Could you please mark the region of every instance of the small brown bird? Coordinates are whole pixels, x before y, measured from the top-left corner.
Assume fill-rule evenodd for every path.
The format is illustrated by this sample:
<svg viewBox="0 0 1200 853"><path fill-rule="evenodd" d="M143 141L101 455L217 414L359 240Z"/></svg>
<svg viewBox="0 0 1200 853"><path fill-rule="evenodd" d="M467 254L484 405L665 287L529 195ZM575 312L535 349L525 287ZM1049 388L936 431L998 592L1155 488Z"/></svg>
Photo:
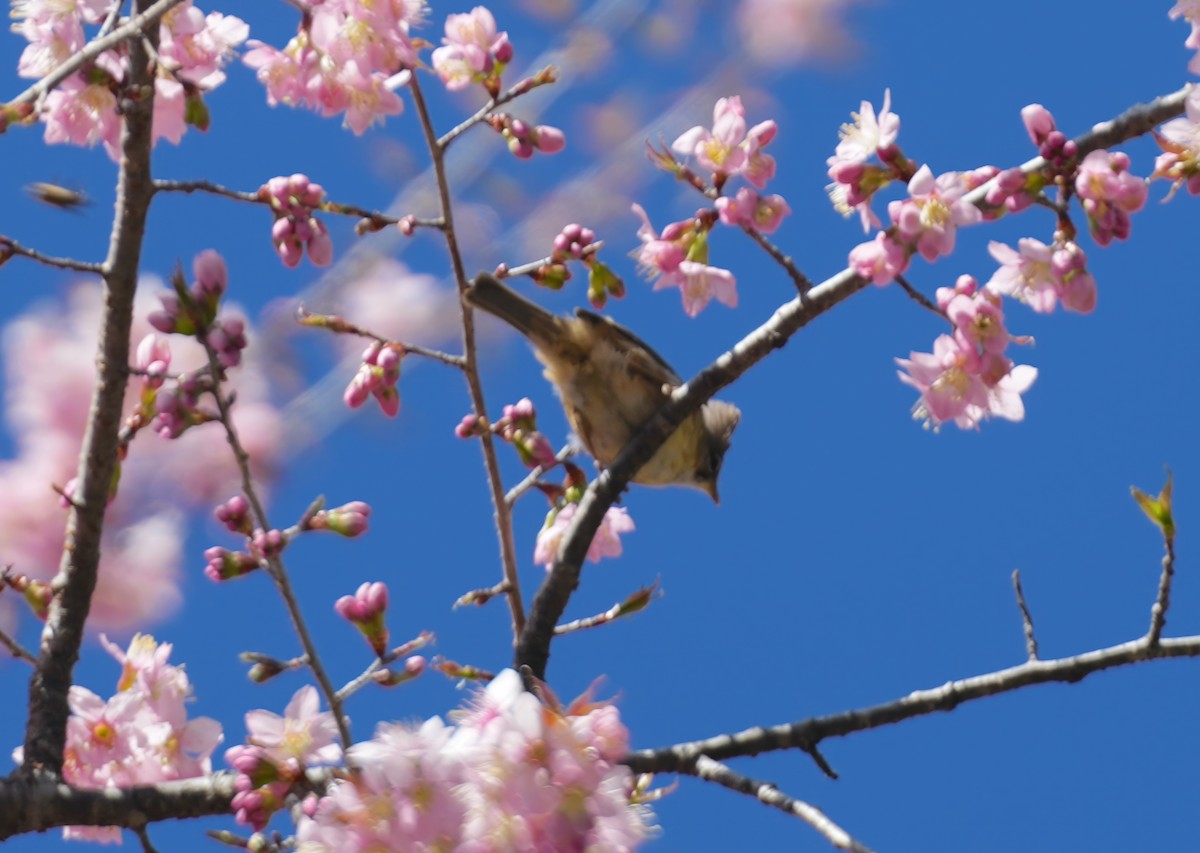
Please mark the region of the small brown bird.
<svg viewBox="0 0 1200 853"><path fill-rule="evenodd" d="M45 204L67 210L76 210L88 204L88 197L82 192L46 182L35 182L26 186L26 192L32 197Z"/></svg>
<svg viewBox="0 0 1200 853"><path fill-rule="evenodd" d="M574 317L556 316L523 297L488 274L479 274L465 294L466 302L503 320L529 339L539 360L545 365L545 377L555 386L572 428L601 467L609 466L632 437L659 409L682 380L654 350L628 330L606 317L578 308ZM699 488L718 502L717 478L733 432L739 422L740 410L728 403L712 400L687 418L631 480L644 485L681 485Z"/></svg>

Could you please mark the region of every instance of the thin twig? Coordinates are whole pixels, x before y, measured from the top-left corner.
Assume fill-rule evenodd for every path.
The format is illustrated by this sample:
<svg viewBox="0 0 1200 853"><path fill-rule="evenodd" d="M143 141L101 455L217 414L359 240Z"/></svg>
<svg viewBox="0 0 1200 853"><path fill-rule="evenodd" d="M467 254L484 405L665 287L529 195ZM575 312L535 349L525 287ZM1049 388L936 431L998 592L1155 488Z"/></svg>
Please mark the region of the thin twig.
<svg viewBox="0 0 1200 853"><path fill-rule="evenodd" d="M103 274L103 265L98 263L77 261L73 259L49 256L32 249L23 246L10 238L0 235L0 257L7 255L19 255L51 267L87 273L98 274Z"/></svg>
<svg viewBox="0 0 1200 853"><path fill-rule="evenodd" d="M555 632L557 636L579 631L598 627L612 622L619 618L644 610L653 599L659 585L657 580L652 586L640 588L624 600L614 605L604 612L557 626Z"/></svg>
<svg viewBox="0 0 1200 853"><path fill-rule="evenodd" d="M344 750L353 744L349 722L344 712L344 707L326 671L302 614L285 568L278 556L271 556L265 560L267 569L284 603L319 689L324 696L337 725ZM230 403L218 384L213 393L220 414L219 418L240 473L242 492L250 504L257 526L264 531L272 529L263 504L256 491L250 469L250 457L241 443L233 424ZM199 335L199 339L206 351L210 370L214 376L221 376L221 370L215 349L205 336Z"/></svg>
<svg viewBox="0 0 1200 853"><path fill-rule="evenodd" d="M97 376L80 454L74 504L70 507L61 560L52 585L55 592L42 634L38 663L29 684L29 714L24 737L24 774L57 778L61 775L69 712L68 696L97 577L102 529L115 467L128 372L131 327L141 251L151 196L150 152L153 99L132 99L125 105L119 143L121 151L115 208L108 255L102 269L106 284L97 361ZM128 84L133 91L153 88L152 70L141 39L134 38L129 45ZM162 0L133 19L139 25L122 27L112 36L114 45L154 19L150 12L165 13L178 0ZM144 9L148 0L136 0L135 11ZM158 29L151 26L150 40L157 40ZM89 53L95 42L75 56Z"/></svg>
<svg viewBox="0 0 1200 853"><path fill-rule="evenodd" d="M364 328L341 317L330 315L321 315L310 313L302 305L296 310L299 323L327 329L337 334L350 334L373 340L385 346L390 345L398 346L408 353L418 355L462 370L466 364L464 356L452 354L401 341L395 341Z"/></svg>
<svg viewBox="0 0 1200 853"><path fill-rule="evenodd" d="M781 266L792 280L798 291L802 295L808 292L814 286L812 281L796 266L792 258L787 255L763 234L759 231L747 224L743 224L742 230Z"/></svg>
<svg viewBox="0 0 1200 853"><path fill-rule="evenodd" d="M868 847L853 838L819 809L810 804L783 794L774 784L742 775L723 764L701 755L695 763L693 774L698 778L716 783L737 792L753 796L761 802L805 821L831 843L835 848L860 853L873 853Z"/></svg>
<svg viewBox="0 0 1200 853"><path fill-rule="evenodd" d="M475 125L486 119L496 108L514 100L537 87L555 82L557 72L551 67L547 67L537 74L520 81L508 90L492 99L474 114L436 140L436 145L440 152L444 152L453 141Z"/></svg>
<svg viewBox="0 0 1200 853"><path fill-rule="evenodd" d="M536 484L541 477L552 468L538 465L519 483L507 492L503 501L510 507L526 492ZM573 443L568 443L555 454L556 465L572 457L578 453L578 447Z"/></svg>
<svg viewBox="0 0 1200 853"><path fill-rule="evenodd" d="M1146 640L1152 645L1159 643L1166 619L1166 613L1170 603L1170 594L1175 562L1174 535L1166 535L1164 539L1165 551L1162 561L1162 569L1156 599L1151 609L1151 621Z"/></svg>
<svg viewBox="0 0 1200 853"><path fill-rule="evenodd" d="M1018 606L1020 610L1027 650L1028 660L1033 661L1038 660L1038 645L1035 635L1033 621L1023 593L1020 577L1019 570L1014 569L1012 576L1012 581Z"/></svg>
<svg viewBox="0 0 1200 853"><path fill-rule="evenodd" d="M14 658L21 659L36 665L37 660L34 655L5 632L0 631L0 644L6 647Z"/></svg>
<svg viewBox="0 0 1200 853"><path fill-rule="evenodd" d="M267 204L267 200L260 197L257 192L248 192L231 189L207 180L200 180L184 181L159 179L154 181L154 192L175 192L189 194L197 192L203 192L234 200L248 203Z"/></svg>
<svg viewBox="0 0 1200 853"><path fill-rule="evenodd" d="M338 690L338 695L343 701L373 680L373 675L397 660L410 655L432 642L434 638L432 632L424 632L418 637L390 650L381 657L375 658L361 673Z"/></svg>
<svg viewBox="0 0 1200 853"><path fill-rule="evenodd" d="M158 853L150 838L147 828L144 826L134 827L133 831L138 838L141 844L144 853Z"/></svg>
<svg viewBox="0 0 1200 853"><path fill-rule="evenodd" d="M515 644L525 631L526 617L518 573L510 507L506 502L493 438L489 430L480 435L488 483L494 510L494 519L500 546L504 581L508 587L507 601L509 605ZM446 241L455 280L460 296L466 292L467 279L454 225L450 188L445 167L445 148L453 138L454 130L441 140L437 139L418 79L415 73L408 84L433 163L440 198L441 214L445 224L442 232ZM465 364L464 371L473 407L478 418L488 419L482 385L479 377L474 312L465 302L461 302L460 311Z"/></svg>
<svg viewBox="0 0 1200 853"><path fill-rule="evenodd" d="M907 294L911 298L924 308L935 314L940 318L944 320L948 320L946 313L927 297L909 283L903 275L896 275L895 280Z"/></svg>
<svg viewBox="0 0 1200 853"><path fill-rule="evenodd" d="M96 36L101 39L113 30L120 18L121 10L125 4L125 0L120 0L120 2L114 2L106 18Z"/></svg>
<svg viewBox="0 0 1200 853"><path fill-rule="evenodd" d="M605 471L592 481L566 531L550 572L531 604L527 628L520 638L515 659L517 669L527 665L533 675L544 680L554 631L579 580L583 560L605 514L633 477L689 415L699 410L702 405L787 341L809 322L865 288L870 282L846 268L780 308L765 322L686 383L675 389L661 409L642 427ZM1148 105L1138 105L1075 139L1080 156L1149 131L1158 124L1180 114L1189 88L1185 87ZM963 197L975 204L983 204L990 182ZM1039 157L1020 167L1028 172L1045 165Z"/></svg>

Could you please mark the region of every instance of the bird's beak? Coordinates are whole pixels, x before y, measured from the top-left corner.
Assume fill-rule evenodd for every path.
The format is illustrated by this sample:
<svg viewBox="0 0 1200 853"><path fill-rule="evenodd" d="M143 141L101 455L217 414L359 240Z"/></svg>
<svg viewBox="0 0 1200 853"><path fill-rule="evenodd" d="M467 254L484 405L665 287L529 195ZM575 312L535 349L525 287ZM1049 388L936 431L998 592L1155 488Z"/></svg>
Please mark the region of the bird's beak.
<svg viewBox="0 0 1200 853"><path fill-rule="evenodd" d="M712 480L700 485L700 489L710 496L715 504L720 504L716 481Z"/></svg>

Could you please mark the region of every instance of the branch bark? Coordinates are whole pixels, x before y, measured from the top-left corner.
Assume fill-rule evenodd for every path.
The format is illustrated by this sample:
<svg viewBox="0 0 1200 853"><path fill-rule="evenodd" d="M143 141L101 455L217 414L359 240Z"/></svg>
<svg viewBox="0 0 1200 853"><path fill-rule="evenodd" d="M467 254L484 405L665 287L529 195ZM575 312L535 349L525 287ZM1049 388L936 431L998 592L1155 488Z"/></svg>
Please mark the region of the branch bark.
<svg viewBox="0 0 1200 853"><path fill-rule="evenodd" d="M105 511L116 465L121 416L128 375L131 321L143 238L152 192L150 161L154 82L147 42L156 49L159 29L154 25L142 36L129 39L130 76L123 107L120 163L115 213L108 256L102 267L105 291L98 357L98 374L81 451L75 499L69 513L60 570L52 583L55 593L41 639L38 662L29 687L29 714L24 743L24 771L61 775L68 708L67 698L96 581ZM150 0L137 0L136 10L144 14ZM164 12L170 5L162 1L154 7Z"/></svg>

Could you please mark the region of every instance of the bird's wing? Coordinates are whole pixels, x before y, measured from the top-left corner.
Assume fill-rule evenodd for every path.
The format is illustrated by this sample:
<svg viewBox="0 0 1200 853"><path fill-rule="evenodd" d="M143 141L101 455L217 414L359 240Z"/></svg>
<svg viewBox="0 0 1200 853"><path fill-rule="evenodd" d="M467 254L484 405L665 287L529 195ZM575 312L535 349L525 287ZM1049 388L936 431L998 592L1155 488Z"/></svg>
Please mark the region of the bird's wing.
<svg viewBox="0 0 1200 853"><path fill-rule="evenodd" d="M682 384L682 380L669 364L651 347L632 332L608 317L582 309L576 309L576 316L582 321L591 324L598 334L602 334L626 359L629 370L634 373L643 375L657 385L672 388Z"/></svg>

